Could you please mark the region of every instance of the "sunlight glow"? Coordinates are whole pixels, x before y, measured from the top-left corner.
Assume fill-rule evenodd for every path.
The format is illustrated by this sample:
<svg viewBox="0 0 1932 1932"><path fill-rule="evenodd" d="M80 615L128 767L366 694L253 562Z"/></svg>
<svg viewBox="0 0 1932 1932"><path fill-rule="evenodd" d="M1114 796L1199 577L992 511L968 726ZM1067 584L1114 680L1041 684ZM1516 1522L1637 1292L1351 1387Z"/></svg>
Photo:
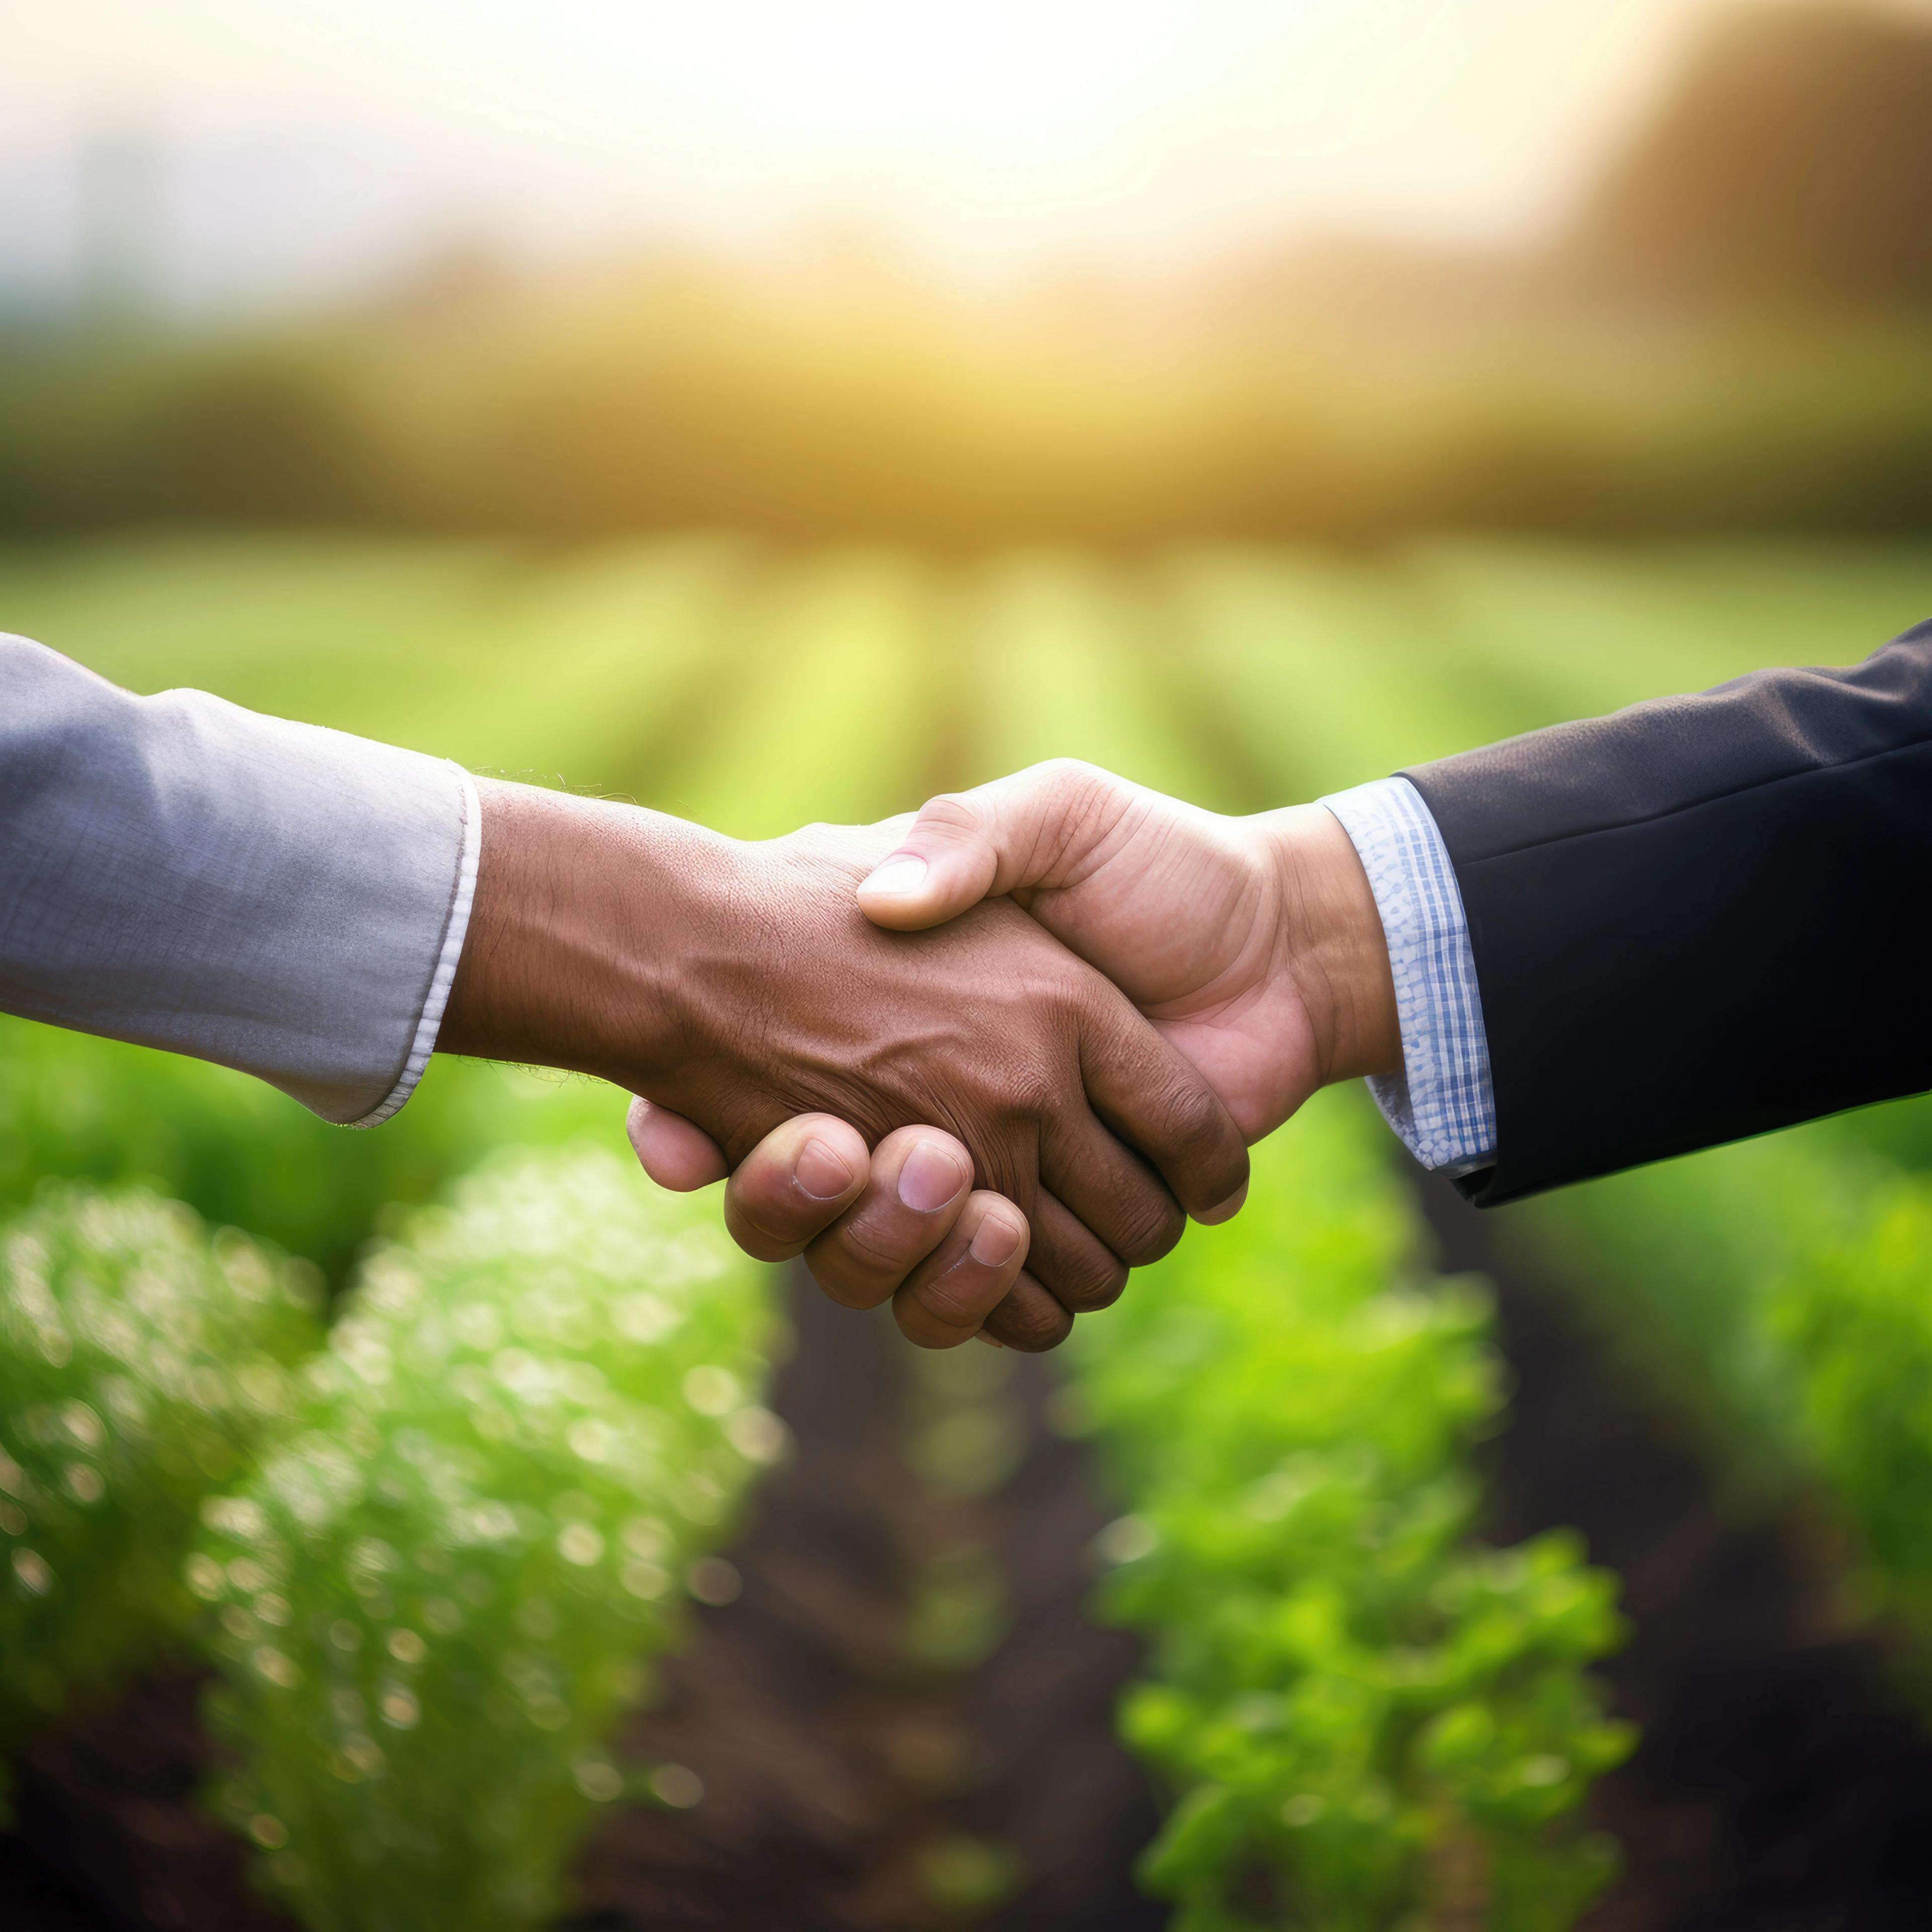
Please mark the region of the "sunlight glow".
<svg viewBox="0 0 1932 1932"><path fill-rule="evenodd" d="M616 232L680 232L737 244L830 216L872 224L953 268L1000 271L1049 256L1154 260L1207 255L1256 238L1340 224L1444 238L1520 235L1553 219L1599 156L1636 116L1713 0L710 0L704 6L593 0L0 0L0 160L130 116L184 147L223 154L296 140L340 154L340 194L376 196L362 174L387 181L392 218L565 244Z"/></svg>

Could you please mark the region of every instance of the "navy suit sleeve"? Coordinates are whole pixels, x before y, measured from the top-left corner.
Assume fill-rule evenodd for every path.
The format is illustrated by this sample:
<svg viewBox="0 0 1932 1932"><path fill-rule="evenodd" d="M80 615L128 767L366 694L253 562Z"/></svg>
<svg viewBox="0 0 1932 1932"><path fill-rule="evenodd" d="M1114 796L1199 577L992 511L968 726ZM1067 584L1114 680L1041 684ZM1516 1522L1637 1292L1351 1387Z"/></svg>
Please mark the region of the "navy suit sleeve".
<svg viewBox="0 0 1932 1932"><path fill-rule="evenodd" d="M1482 1205L1932 1086L1932 622L1908 632L1853 669L1765 670L1698 695L1655 701L1602 718L1560 727L1408 770L1449 848L1466 909L1488 1036L1497 1115L1496 1165L1460 1184Z"/></svg>

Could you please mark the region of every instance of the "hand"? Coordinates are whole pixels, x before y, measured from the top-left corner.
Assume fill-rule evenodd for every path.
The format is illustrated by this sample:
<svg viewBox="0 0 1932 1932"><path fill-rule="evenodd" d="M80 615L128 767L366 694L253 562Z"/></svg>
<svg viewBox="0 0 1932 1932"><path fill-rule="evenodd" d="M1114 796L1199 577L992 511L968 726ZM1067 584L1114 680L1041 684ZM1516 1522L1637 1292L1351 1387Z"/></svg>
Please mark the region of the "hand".
<svg viewBox="0 0 1932 1932"><path fill-rule="evenodd" d="M1097 972L1072 957L1013 904L991 903L931 933L888 934L859 915L854 892L891 843L886 832L817 827L763 845L736 842L656 814L512 785L486 787L482 860L471 926L438 1044L442 1049L573 1068L610 1078L691 1121L733 1165L788 1116L820 1112L856 1127L862 1144L926 1121L966 1158L962 1187L977 1175L1030 1222L1030 1279L1069 1310L1100 1305L1119 1292L1127 1266L1165 1252L1183 1226L1182 1208L1208 1212L1244 1184L1246 1156L1234 1124L1200 1076Z"/></svg>
<svg viewBox="0 0 1932 1932"><path fill-rule="evenodd" d="M1328 1081L1399 1069L1402 1055L1385 943L1368 883L1348 836L1325 808L1306 806L1238 820L1202 812L1086 766L1062 760L928 806L860 892L860 904L879 923L915 930L952 916L989 893L1007 893L1071 948L1118 981L1150 1018L1213 1082L1246 1138L1258 1139ZM726 1171L720 1151L676 1117L640 1104L632 1113L632 1138L646 1171L668 1186L700 1186ZM761 1198L782 1186L784 1147L774 1142L734 1176L734 1189ZM802 1206L793 1226L802 1243L817 1228ZM1238 1198L1199 1219L1220 1219L1238 1206Z"/></svg>
<svg viewBox="0 0 1932 1932"><path fill-rule="evenodd" d="M1326 808L1310 804L1244 818L1226 818L1169 798L1080 762L1059 760L926 806L890 856L858 889L860 907L878 926L913 932L951 919L992 895L1009 895L1070 950L1108 975L1210 1080L1250 1143L1273 1131L1320 1086L1343 1078L1400 1070L1402 1056L1386 943L1369 884L1349 837Z"/></svg>
<svg viewBox="0 0 1932 1932"><path fill-rule="evenodd" d="M946 1348L974 1337L1035 1350L1057 1345L1072 1324L1070 1312L1023 1270L1029 1238L1025 1217L1000 1196L970 1189L970 1162L960 1144L938 1130L923 1126L896 1130L870 1153L855 1129L826 1114L808 1114L781 1124L739 1165L724 1192L724 1220L739 1245L760 1259L782 1261L802 1254L830 1298L850 1308L870 1308L890 1299L896 1321L910 1340L927 1348ZM632 1114L634 1138L638 1120L656 1112L640 1101Z"/></svg>

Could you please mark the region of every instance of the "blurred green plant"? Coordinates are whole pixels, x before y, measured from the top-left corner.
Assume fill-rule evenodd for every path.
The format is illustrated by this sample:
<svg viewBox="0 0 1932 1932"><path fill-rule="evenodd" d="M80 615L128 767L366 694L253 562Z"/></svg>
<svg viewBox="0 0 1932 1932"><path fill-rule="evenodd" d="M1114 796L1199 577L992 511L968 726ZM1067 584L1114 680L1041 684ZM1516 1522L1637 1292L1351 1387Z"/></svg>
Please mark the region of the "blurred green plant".
<svg viewBox="0 0 1932 1932"><path fill-rule="evenodd" d="M1469 1454L1502 1406L1486 1300L1472 1282L1430 1283L1414 1271L1418 1226L1354 1096L1324 1096L1257 1152L1250 1206L1226 1228L1196 1232L1103 1322L1077 1330L1068 1426L1092 1434L1132 1511L1098 1538L1104 1611L1153 1640L1150 1676L1123 1706L1124 1736L1172 1783L1180 1801L1141 1864L1144 1883L1180 1904L1175 1932L1226 1932L1257 1926L1352 1932L1440 1924L1546 1932L1568 1926L1610 1875L1615 1849L1572 1818L1592 1778L1628 1753L1632 1733L1604 1718L1587 1667L1619 1641L1612 1580L1584 1566L1574 1538L1553 1534L1505 1551L1472 1543L1479 1492Z"/></svg>
<svg viewBox="0 0 1932 1932"><path fill-rule="evenodd" d="M138 1180L187 1202L211 1222L244 1227L317 1263L332 1282L340 1280L390 1203L418 1204L502 1142L563 1139L606 1122L614 1136L620 1131L623 1099L599 1082L538 1080L514 1070L473 1063L434 1062L406 1109L378 1132L354 1133L325 1123L266 1084L224 1067L0 1016L0 1211L26 1203L46 1176L109 1183Z"/></svg>
<svg viewBox="0 0 1932 1932"><path fill-rule="evenodd" d="M616 1153L588 1148L500 1156L368 1261L326 1353L310 1369L298 1427L244 1486L208 1508L208 1534L187 1566L188 1586L210 1605L211 1641L226 1678L210 1712L238 1767L216 1792L218 1809L265 1851L264 1880L314 1932L410 1932L440 1922L483 1932L538 1925L558 1908L567 1860L594 1810L632 1790L668 1804L694 1803L702 1789L682 1766L634 1780L607 1754L614 1720L646 1692L648 1658L676 1640L682 1598L728 1600L736 1578L707 1550L725 1536L748 1475L784 1450L784 1428L757 1401L776 1322L761 1270L730 1246L710 1196L679 1198L646 1190Z"/></svg>
<svg viewBox="0 0 1932 1932"><path fill-rule="evenodd" d="M1921 1697L1932 1702L1932 1180L1901 1162L1922 1154L1928 1108L1923 1101L1900 1102L1598 1181L1520 1205L1505 1225L1544 1276L1562 1288L1612 1348L1668 1400L1748 1504L1765 1508L1808 1496L1850 1544L1850 1614L1894 1618L1911 1638L1908 1671Z"/></svg>
<svg viewBox="0 0 1932 1932"><path fill-rule="evenodd" d="M74 1700L102 1696L189 1620L179 1573L204 1498L236 1480L263 1432L293 1416L297 1398L292 1370L320 1344L320 1282L313 1268L286 1260L230 1229L211 1235L190 1209L140 1190L50 1185L0 1233L0 1744L61 1712Z"/></svg>
<svg viewBox="0 0 1932 1932"><path fill-rule="evenodd" d="M920 1848L916 1862L926 1896L948 1913L964 1918L982 1918L1010 1898L1024 1880L1024 1866L1017 1852L1006 1844L958 1834L931 1840Z"/></svg>

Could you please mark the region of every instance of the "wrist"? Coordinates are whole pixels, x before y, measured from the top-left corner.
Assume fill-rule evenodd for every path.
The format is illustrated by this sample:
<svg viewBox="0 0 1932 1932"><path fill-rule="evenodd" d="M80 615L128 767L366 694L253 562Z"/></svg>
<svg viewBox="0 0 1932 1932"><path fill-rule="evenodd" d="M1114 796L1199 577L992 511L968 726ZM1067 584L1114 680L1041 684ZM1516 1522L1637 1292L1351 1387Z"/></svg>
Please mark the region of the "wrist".
<svg viewBox="0 0 1932 1932"><path fill-rule="evenodd" d="M1276 881L1282 925L1280 948L1310 1021L1321 1083L1397 1072L1403 1065L1400 1024L1386 938L1370 882L1348 832L1325 807L1310 804L1262 814L1251 820Z"/></svg>
<svg viewBox="0 0 1932 1932"><path fill-rule="evenodd" d="M498 782L478 781L482 823L478 880L470 922L436 1046L439 1051L583 1072L638 1091L676 1060L684 1020L683 976L676 970L680 910L717 866L705 864L701 846L728 843L687 823L632 807Z"/></svg>

